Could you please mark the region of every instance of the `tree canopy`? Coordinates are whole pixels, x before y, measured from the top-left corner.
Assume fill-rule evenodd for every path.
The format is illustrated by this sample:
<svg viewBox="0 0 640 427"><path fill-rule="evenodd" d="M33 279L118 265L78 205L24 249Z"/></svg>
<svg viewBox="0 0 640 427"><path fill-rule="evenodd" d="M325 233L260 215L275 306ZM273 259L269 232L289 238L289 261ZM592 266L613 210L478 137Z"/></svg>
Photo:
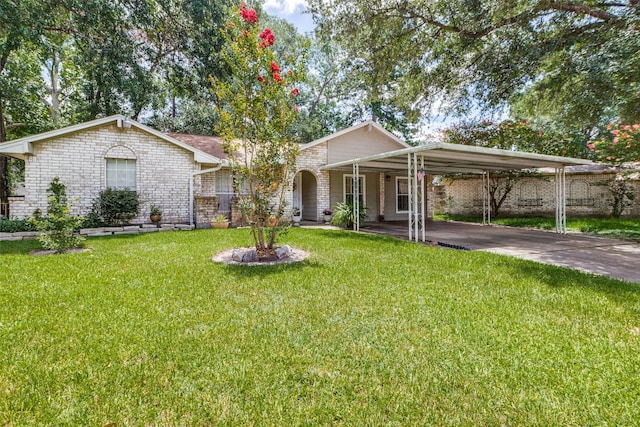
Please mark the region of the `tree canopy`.
<svg viewBox="0 0 640 427"><path fill-rule="evenodd" d="M546 0L531 0L515 2L490 2L475 0L391 0L377 3L366 0L308 0L323 34L335 39L350 55L362 61L363 79L368 88L368 100L371 104L388 103L402 111L406 119L415 119L418 111L427 111L436 104L449 113L466 113L477 108L494 109L512 105L517 116L535 115L576 127L589 128L607 123L611 118L623 117L631 123L640 120L640 8L637 0L606 2L590 0L579 2L554 2Z"/></svg>

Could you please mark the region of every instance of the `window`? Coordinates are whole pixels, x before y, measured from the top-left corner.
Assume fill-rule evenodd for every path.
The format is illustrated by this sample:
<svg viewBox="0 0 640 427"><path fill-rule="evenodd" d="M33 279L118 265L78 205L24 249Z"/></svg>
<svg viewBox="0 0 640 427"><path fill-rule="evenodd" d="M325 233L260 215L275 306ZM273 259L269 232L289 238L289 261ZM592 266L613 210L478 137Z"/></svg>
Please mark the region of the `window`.
<svg viewBox="0 0 640 427"><path fill-rule="evenodd" d="M344 174L344 184L343 188L344 202L347 203L352 204L354 200L353 188L354 180L354 175L348 175ZM360 206L366 206L366 183L365 176L360 175L358 178L359 182L359 200Z"/></svg>
<svg viewBox="0 0 640 427"><path fill-rule="evenodd" d="M409 210L409 194L408 177L396 177L396 213L407 213Z"/></svg>
<svg viewBox="0 0 640 427"><path fill-rule="evenodd" d="M107 159L106 161L106 183L107 187L115 189L125 189L136 190L136 159Z"/></svg>

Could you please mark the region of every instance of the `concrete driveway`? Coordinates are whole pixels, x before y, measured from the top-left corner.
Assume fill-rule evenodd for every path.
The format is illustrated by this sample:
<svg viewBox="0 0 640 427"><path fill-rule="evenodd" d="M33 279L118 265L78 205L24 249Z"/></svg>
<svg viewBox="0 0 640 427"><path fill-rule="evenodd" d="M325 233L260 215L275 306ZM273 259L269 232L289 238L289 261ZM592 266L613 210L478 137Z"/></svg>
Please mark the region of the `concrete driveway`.
<svg viewBox="0 0 640 427"><path fill-rule="evenodd" d="M426 224L426 239L446 247L462 247L472 250L478 250L512 256L544 263L559 265L625 280L640 283L640 243L597 237L574 233L564 235L553 232L500 226L457 222L433 221ZM399 237L408 238L407 222L367 224L361 231L395 235Z"/></svg>

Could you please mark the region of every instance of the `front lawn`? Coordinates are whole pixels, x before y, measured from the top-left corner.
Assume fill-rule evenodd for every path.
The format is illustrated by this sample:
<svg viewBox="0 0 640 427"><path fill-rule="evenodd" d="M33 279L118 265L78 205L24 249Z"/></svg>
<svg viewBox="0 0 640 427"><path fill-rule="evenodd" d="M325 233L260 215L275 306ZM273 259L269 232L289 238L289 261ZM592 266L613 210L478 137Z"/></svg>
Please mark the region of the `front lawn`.
<svg viewBox="0 0 640 427"><path fill-rule="evenodd" d="M640 285L487 253L433 248L386 237L337 231L293 229L284 240L313 254L307 261L298 264L256 267L219 265L209 261L214 252L248 243L247 230L204 230L88 239L91 252L37 257L27 255L37 242L0 242L0 425L102 426L175 425L447 425L637 425L640 421Z"/></svg>

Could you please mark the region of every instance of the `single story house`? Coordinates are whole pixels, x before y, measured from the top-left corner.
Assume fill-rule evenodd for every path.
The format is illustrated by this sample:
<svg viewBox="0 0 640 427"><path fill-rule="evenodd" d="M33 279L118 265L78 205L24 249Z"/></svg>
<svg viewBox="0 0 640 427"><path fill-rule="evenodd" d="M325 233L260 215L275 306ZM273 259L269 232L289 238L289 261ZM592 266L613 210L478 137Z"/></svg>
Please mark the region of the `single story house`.
<svg viewBox="0 0 640 427"><path fill-rule="evenodd" d="M74 202L74 213L85 214L91 209L92 201L107 187L136 189L144 202L140 214L132 223L140 224L149 222L150 205L155 205L163 209L163 222L194 224L199 227L206 227L218 212L228 213L234 223L239 223L240 218L234 209L232 179L220 140L216 137L163 133L120 115L114 115L0 144L0 153L25 160L24 194L10 199L10 213L12 217L29 217L36 208L45 209L47 202L46 189L53 178L58 177L67 187L67 194ZM288 207L301 209L303 220L321 222L324 209L334 208L337 202L349 201L368 207L368 220L410 220L411 227L421 228L434 210L430 175L461 172L483 173L494 170L539 167L552 167L559 171L569 165L591 163L583 160L433 142L417 147L412 147L373 121L367 121L301 146L296 165L296 171L287 194ZM556 202L557 210L563 203Z"/></svg>

